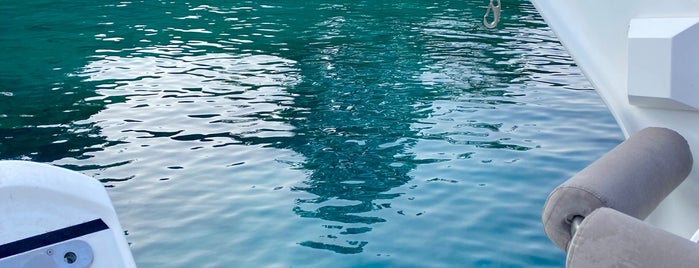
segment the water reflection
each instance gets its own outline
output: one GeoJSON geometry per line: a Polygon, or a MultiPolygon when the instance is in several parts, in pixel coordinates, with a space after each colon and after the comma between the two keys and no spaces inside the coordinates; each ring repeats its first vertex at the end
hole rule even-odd
{"type": "MultiPolygon", "coordinates": [[[[188,149],[192,151],[204,148],[220,148],[232,145],[274,144],[294,135],[292,127],[272,118],[280,117],[279,113],[294,101],[283,89],[299,82],[299,78],[294,61],[270,55],[240,55],[221,53],[210,53],[201,55],[172,57],[165,56],[126,57],[115,55],[96,56],[96,60],[85,66],[79,75],[87,82],[98,83],[96,92],[101,95],[97,98],[110,103],[108,110],[94,115],[90,118],[103,132],[111,134],[110,139],[120,141],[124,144],[115,148],[121,153],[100,158],[120,163],[129,163],[135,161],[158,161],[151,159],[153,152],[165,152],[170,142],[193,142],[188,149]]],[[[135,48],[133,51],[161,51],[160,47],[135,48]]],[[[134,178],[126,173],[122,179],[116,178],[109,181],[134,178]]],[[[166,165],[175,167],[175,162],[166,165]]],[[[74,166],[67,162],[63,165],[74,166]]]]}

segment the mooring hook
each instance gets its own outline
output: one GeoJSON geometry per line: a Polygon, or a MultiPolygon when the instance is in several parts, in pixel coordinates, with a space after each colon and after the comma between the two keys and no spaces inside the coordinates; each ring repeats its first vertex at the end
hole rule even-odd
{"type": "Polygon", "coordinates": [[[483,21],[485,27],[490,29],[496,27],[500,20],[501,4],[500,0],[490,0],[490,2],[485,13],[483,21]],[[488,17],[491,12],[493,13],[493,20],[490,22],[488,22],[488,17]]]}

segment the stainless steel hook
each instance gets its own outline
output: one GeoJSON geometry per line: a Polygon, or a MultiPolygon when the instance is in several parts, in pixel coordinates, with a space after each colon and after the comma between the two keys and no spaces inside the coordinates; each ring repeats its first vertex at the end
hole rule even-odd
{"type": "Polygon", "coordinates": [[[500,18],[501,8],[501,4],[500,0],[490,0],[490,2],[487,8],[486,12],[484,16],[483,21],[485,27],[490,29],[494,28],[498,25],[500,18]],[[493,19],[490,23],[488,20],[488,17],[491,12],[493,13],[493,19]]]}

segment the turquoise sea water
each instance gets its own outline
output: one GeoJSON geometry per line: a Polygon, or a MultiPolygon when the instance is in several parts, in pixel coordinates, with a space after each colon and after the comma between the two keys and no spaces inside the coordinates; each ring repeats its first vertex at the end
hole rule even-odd
{"type": "Polygon", "coordinates": [[[503,19],[498,29],[488,30],[481,25],[487,1],[112,1],[7,1],[0,10],[0,158],[33,160],[63,166],[100,179],[112,198],[139,267],[564,267],[564,255],[545,238],[539,218],[548,191],[622,141],[622,135],[606,108],[529,1],[503,1],[503,19]]]}

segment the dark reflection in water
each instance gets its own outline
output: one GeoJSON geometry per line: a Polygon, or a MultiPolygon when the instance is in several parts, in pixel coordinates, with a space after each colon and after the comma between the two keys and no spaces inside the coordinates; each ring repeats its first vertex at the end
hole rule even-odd
{"type": "MultiPolygon", "coordinates": [[[[293,106],[279,114],[294,127],[295,137],[281,146],[301,153],[307,160],[300,166],[311,172],[304,186],[295,187],[293,190],[311,193],[315,198],[298,199],[293,211],[301,217],[316,218],[339,223],[324,226],[332,233],[318,241],[303,241],[300,245],[348,254],[359,253],[369,241],[352,240],[352,235],[371,232],[373,224],[387,221],[371,211],[392,208],[389,200],[405,194],[393,190],[413,179],[408,173],[418,165],[442,160],[436,159],[418,159],[407,150],[419,139],[445,139],[451,134],[423,135],[415,125],[435,112],[429,107],[435,99],[450,98],[456,95],[468,95],[474,102],[489,103],[498,105],[517,104],[514,100],[502,97],[509,91],[494,88],[497,83],[505,83],[521,74],[488,76],[499,72],[482,50],[492,49],[491,40],[484,38],[463,42],[463,34],[471,31],[480,32],[479,26],[466,23],[459,25],[441,25],[459,21],[459,16],[471,17],[470,9],[465,5],[451,14],[431,14],[430,8],[442,11],[450,4],[436,4],[429,6],[412,3],[359,2],[346,4],[321,5],[317,8],[325,11],[319,16],[305,22],[310,25],[297,42],[304,42],[304,54],[296,55],[303,82],[286,90],[294,96],[293,106]],[[461,47],[455,48],[447,42],[457,43],[461,47]]],[[[488,130],[478,138],[464,142],[483,148],[526,150],[531,148],[496,140],[487,140],[487,131],[498,131],[499,124],[474,121],[468,127],[488,130]]]]}
{"type": "Polygon", "coordinates": [[[300,245],[348,254],[359,253],[368,242],[353,240],[352,235],[371,231],[372,225],[386,220],[369,212],[391,207],[390,200],[402,194],[390,191],[412,179],[407,173],[415,167],[414,156],[405,153],[405,148],[414,142],[415,131],[410,124],[427,116],[428,112],[414,109],[420,101],[425,101],[422,87],[415,78],[419,76],[420,46],[419,33],[410,29],[411,24],[392,16],[396,6],[380,3],[357,3],[319,7],[329,10],[304,33],[306,55],[299,61],[303,82],[288,90],[296,96],[290,123],[296,127],[296,141],[291,148],[307,158],[302,168],[312,171],[304,185],[293,189],[310,193],[316,198],[299,199],[293,211],[301,217],[318,218],[339,224],[325,225],[331,234],[319,241],[303,241],[300,245]]]}

